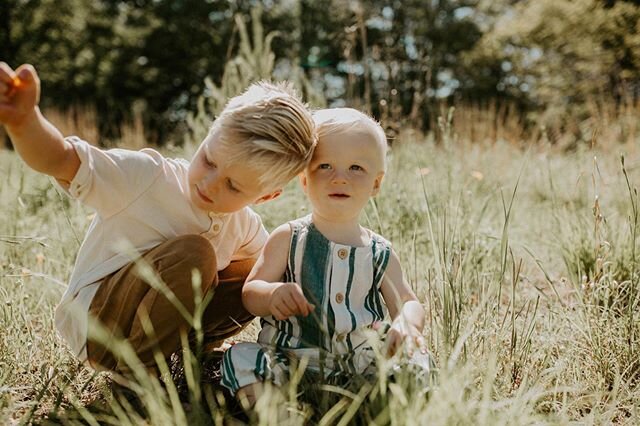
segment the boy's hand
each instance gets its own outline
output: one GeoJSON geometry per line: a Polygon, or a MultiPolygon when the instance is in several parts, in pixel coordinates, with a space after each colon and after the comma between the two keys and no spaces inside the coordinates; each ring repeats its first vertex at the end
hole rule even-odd
{"type": "Polygon", "coordinates": [[[393,322],[388,332],[385,340],[386,352],[387,358],[392,356],[402,347],[403,343],[406,347],[408,355],[412,356],[414,350],[418,350],[423,353],[427,352],[424,338],[419,330],[412,324],[403,321],[401,317],[397,317],[393,322]]]}
{"type": "Polygon", "coordinates": [[[35,113],[36,107],[39,101],[40,87],[40,83],[36,72],[32,65],[24,64],[14,71],[5,62],[0,62],[0,123],[11,128],[19,128],[21,123],[31,114],[35,113]]]}
{"type": "Polygon", "coordinates": [[[305,317],[311,313],[315,307],[307,301],[299,285],[293,282],[277,283],[270,296],[269,309],[272,315],[278,320],[284,320],[291,316],[301,315],[305,317]]]}

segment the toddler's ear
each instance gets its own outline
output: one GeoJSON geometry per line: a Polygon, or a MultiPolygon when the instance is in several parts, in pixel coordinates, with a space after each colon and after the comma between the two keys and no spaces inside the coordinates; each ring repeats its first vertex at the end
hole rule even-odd
{"type": "Polygon", "coordinates": [[[304,172],[303,172],[298,175],[300,183],[305,194],[307,193],[307,180],[306,176],[304,172]]]}
{"type": "Polygon", "coordinates": [[[385,173],[384,172],[380,172],[376,177],[375,181],[374,182],[374,186],[372,190],[371,196],[373,196],[377,195],[380,189],[383,178],[385,173]]]}
{"type": "Polygon", "coordinates": [[[276,198],[281,195],[282,191],[282,189],[278,189],[268,194],[262,196],[256,200],[255,200],[253,204],[260,204],[267,201],[272,200],[276,198]]]}

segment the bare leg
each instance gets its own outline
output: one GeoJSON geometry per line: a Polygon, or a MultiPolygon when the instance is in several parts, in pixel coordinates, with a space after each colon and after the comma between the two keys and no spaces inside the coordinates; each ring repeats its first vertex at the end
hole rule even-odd
{"type": "Polygon", "coordinates": [[[259,382],[249,385],[245,386],[239,389],[236,394],[236,398],[241,405],[245,411],[250,411],[254,408],[257,401],[264,393],[265,386],[263,382],[259,382]]]}

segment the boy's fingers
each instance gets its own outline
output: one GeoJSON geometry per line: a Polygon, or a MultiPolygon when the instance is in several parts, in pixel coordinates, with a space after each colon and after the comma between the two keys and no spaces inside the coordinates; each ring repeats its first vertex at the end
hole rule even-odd
{"type": "Polygon", "coordinates": [[[0,90],[0,94],[4,95],[8,98],[2,99],[2,102],[11,102],[17,93],[24,92],[26,96],[21,96],[18,100],[20,105],[28,107],[32,103],[38,104],[39,100],[39,80],[35,68],[29,64],[23,64],[14,71],[3,61],[0,65],[0,82],[4,85],[0,90]]]}
{"type": "MultiPolygon", "coordinates": [[[[31,90],[39,86],[39,82],[37,74],[35,69],[32,65],[28,64],[24,64],[19,67],[16,71],[17,77],[12,82],[12,91],[19,89],[25,88],[31,90]]],[[[39,100],[39,92],[36,98],[36,104],[39,100]]]]}
{"type": "Polygon", "coordinates": [[[26,83],[29,83],[35,80],[37,75],[34,67],[30,64],[23,64],[16,69],[16,74],[20,80],[26,83]]]}
{"type": "Polygon", "coordinates": [[[0,81],[6,82],[10,82],[12,80],[14,72],[13,71],[6,62],[0,62],[0,81]]]}

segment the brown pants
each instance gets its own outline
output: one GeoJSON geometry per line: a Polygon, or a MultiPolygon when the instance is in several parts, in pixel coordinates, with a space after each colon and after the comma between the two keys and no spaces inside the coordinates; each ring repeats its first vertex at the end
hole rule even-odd
{"type": "MultiPolygon", "coordinates": [[[[172,239],[152,249],[142,256],[143,260],[154,268],[157,274],[191,315],[195,309],[195,295],[192,286],[192,270],[199,269],[202,280],[202,294],[214,290],[214,296],[205,309],[202,319],[205,345],[214,346],[221,343],[226,338],[237,334],[254,317],[242,306],[241,293],[243,284],[254,263],[254,259],[233,262],[224,270],[217,272],[215,253],[209,241],[198,235],[187,235],[172,239]]],[[[153,369],[155,365],[154,352],[159,350],[166,358],[181,347],[180,332],[189,332],[189,323],[167,298],[159,291],[153,288],[136,273],[136,263],[131,263],[105,278],[101,284],[92,302],[89,313],[107,327],[114,338],[126,338],[146,368],[153,369]],[[153,338],[146,333],[142,323],[147,317],[153,328],[153,338]]],[[[127,365],[110,351],[109,344],[102,345],[89,339],[87,343],[88,360],[94,368],[118,371],[125,374],[130,371],[127,365]]]]}

